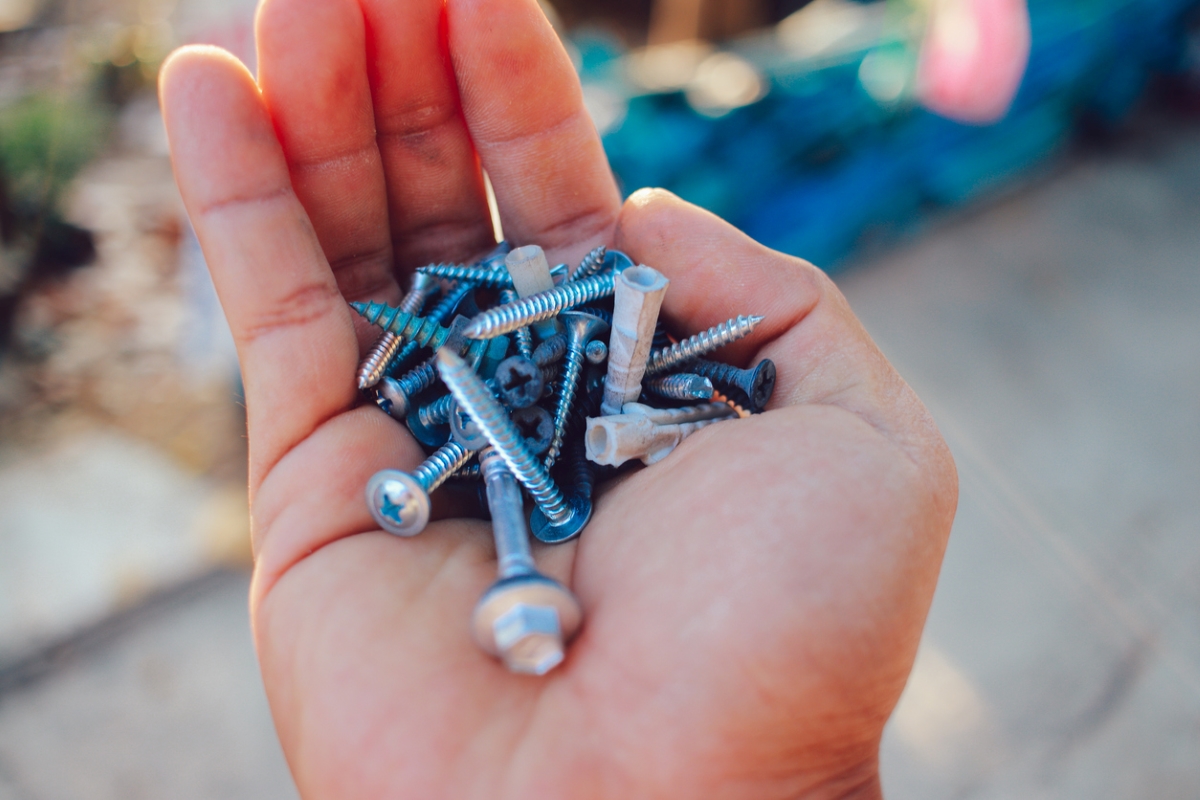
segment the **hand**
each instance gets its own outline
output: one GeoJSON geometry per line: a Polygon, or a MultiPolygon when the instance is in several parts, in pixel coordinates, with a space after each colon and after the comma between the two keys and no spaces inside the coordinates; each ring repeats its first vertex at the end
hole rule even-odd
{"type": "Polygon", "coordinates": [[[873,345],[830,280],[808,263],[767,250],[713,216],[662,191],[643,191],[621,202],[568,58],[533,0],[266,0],[257,17],[261,88],[229,54],[207,47],[179,50],[163,68],[161,90],[177,177],[238,345],[247,399],[255,569],[250,608],[264,679],[282,745],[305,798],[817,797],[879,794],[877,752],[881,731],[911,668],[956,503],[953,461],[923,406],[873,345]],[[575,261],[598,243],[612,244],[671,279],[662,313],[679,332],[695,332],[742,312],[767,315],[755,334],[721,354],[734,362],[773,358],[780,376],[771,409],[761,416],[712,425],[686,440],[671,456],[604,489],[581,540],[536,551],[543,569],[572,586],[585,608],[585,624],[562,666],[544,678],[516,677],[475,648],[468,631],[472,607],[495,575],[489,526],[478,520],[443,518],[412,540],[377,531],[363,501],[364,485],[377,469],[415,467],[423,455],[402,426],[355,396],[356,361],[377,333],[361,325],[345,301],[369,298],[397,302],[405,277],[416,264],[475,256],[493,244],[479,164],[491,175],[508,238],[545,247],[552,262],[575,261]]]}

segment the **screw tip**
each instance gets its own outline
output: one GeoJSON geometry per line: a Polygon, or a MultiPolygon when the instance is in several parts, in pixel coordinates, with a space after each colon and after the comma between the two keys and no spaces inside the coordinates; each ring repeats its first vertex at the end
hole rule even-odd
{"type": "Polygon", "coordinates": [[[348,303],[352,308],[362,316],[367,316],[367,308],[368,304],[364,302],[356,301],[348,303]]]}
{"type": "Polygon", "coordinates": [[[462,332],[465,337],[473,339],[481,339],[487,337],[487,329],[479,320],[475,320],[466,326],[462,332]]]}

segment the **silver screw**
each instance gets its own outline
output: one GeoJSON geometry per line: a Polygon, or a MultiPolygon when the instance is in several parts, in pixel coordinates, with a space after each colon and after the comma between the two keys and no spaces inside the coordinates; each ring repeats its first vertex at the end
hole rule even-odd
{"type": "Polygon", "coordinates": [[[566,429],[577,390],[583,363],[585,359],[584,350],[590,340],[608,330],[608,324],[603,320],[588,314],[576,312],[566,312],[560,315],[560,320],[564,324],[567,341],[567,349],[559,386],[557,403],[554,418],[554,436],[543,463],[548,468],[553,466],[561,452],[566,429]]]}
{"type": "Polygon", "coordinates": [[[566,282],[550,290],[527,296],[515,302],[491,309],[474,318],[464,332],[468,338],[483,339],[501,335],[551,318],[563,310],[611,295],[614,290],[614,273],[607,271],[598,275],[583,280],[566,282]]]}
{"type": "Polygon", "coordinates": [[[397,470],[383,470],[375,474],[367,484],[366,495],[368,507],[374,519],[385,531],[400,536],[408,537],[418,535],[428,524],[430,509],[429,493],[438,487],[470,458],[473,453],[452,440],[444,445],[410,474],[397,470]]]}
{"type": "Polygon", "coordinates": [[[608,357],[608,346],[602,341],[597,339],[587,343],[585,350],[585,356],[588,362],[595,365],[601,364],[608,357]]]}
{"type": "Polygon", "coordinates": [[[602,245],[595,248],[586,255],[581,261],[578,267],[570,276],[570,280],[581,280],[595,274],[603,267],[607,250],[606,246],[602,245]]]}
{"type": "Polygon", "coordinates": [[[765,318],[761,316],[739,316],[734,318],[665,348],[653,350],[645,371],[646,375],[658,374],[747,336],[765,318]]]}
{"type": "Polygon", "coordinates": [[[698,359],[687,367],[695,373],[723,385],[735,388],[745,395],[749,402],[749,410],[756,413],[763,412],[773,393],[777,373],[774,363],[769,359],[763,359],[751,369],[740,369],[729,365],[698,359]]]}
{"type": "MultiPolygon", "coordinates": [[[[514,333],[514,337],[518,353],[527,357],[532,358],[533,350],[533,334],[528,326],[516,329],[514,333]]],[[[501,304],[508,304],[520,299],[514,289],[505,289],[500,292],[499,299],[501,304]]]]}
{"type": "MultiPolygon", "coordinates": [[[[434,264],[417,268],[417,274],[433,278],[464,281],[483,287],[495,289],[508,289],[513,287],[513,281],[502,262],[493,267],[470,266],[459,264],[434,264]]],[[[567,272],[567,264],[560,264],[551,268],[551,276],[555,278],[564,277],[567,272]]]]}
{"type": "Polygon", "coordinates": [[[479,456],[492,520],[497,559],[498,579],[479,600],[474,611],[472,629],[477,644],[486,652],[499,657],[510,671],[523,674],[544,675],[562,662],[566,643],[576,634],[582,621],[582,609],[573,594],[561,584],[538,571],[532,556],[520,488],[496,448],[488,447],[479,456]]]}
{"type": "Polygon", "coordinates": [[[545,542],[547,536],[559,541],[571,538],[581,531],[590,516],[590,504],[569,503],[546,469],[524,443],[520,432],[486,385],[461,358],[447,348],[438,350],[438,369],[444,382],[455,397],[460,408],[472,417],[491,445],[496,449],[518,481],[525,486],[537,506],[532,521],[535,535],[545,542]]]}
{"type": "Polygon", "coordinates": [[[684,401],[702,400],[706,401],[711,400],[714,390],[713,385],[709,378],[696,374],[680,373],[651,378],[643,383],[643,389],[652,394],[668,399],[684,401]]]}

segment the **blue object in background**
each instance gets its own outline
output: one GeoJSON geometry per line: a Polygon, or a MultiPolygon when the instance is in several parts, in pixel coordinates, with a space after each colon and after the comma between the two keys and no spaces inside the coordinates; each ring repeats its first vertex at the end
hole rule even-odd
{"type": "MultiPolygon", "coordinates": [[[[662,186],[726,218],[768,246],[806,258],[832,271],[873,231],[901,231],[920,218],[921,209],[964,204],[1011,181],[1061,150],[1084,113],[1113,125],[1130,112],[1153,73],[1178,69],[1186,52],[1187,18],[1197,0],[1030,0],[1032,47],[1026,74],[1008,115],[988,127],[960,124],[907,104],[886,108],[865,92],[858,75],[870,47],[816,64],[765,59],[759,66],[769,86],[764,98],[715,118],[694,111],[682,92],[630,96],[623,121],[604,136],[604,144],[624,192],[647,186],[662,186]]],[[[619,80],[620,63],[610,43],[602,51],[583,42],[583,79],[619,80]]]]}

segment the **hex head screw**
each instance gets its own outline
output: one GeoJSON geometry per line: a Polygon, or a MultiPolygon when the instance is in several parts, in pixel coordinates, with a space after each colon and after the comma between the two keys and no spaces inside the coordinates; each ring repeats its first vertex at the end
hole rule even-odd
{"type": "Polygon", "coordinates": [[[544,675],[563,661],[566,643],[577,633],[582,621],[582,609],[573,594],[562,585],[538,571],[532,557],[520,488],[497,449],[490,447],[480,452],[480,461],[493,523],[493,532],[497,554],[498,579],[478,601],[473,615],[472,630],[475,641],[485,651],[500,658],[510,671],[523,674],[544,675]]]}
{"type": "Polygon", "coordinates": [[[669,282],[661,273],[647,266],[640,265],[626,269],[616,278],[612,330],[608,346],[608,369],[601,409],[603,414],[618,414],[625,403],[636,401],[641,393],[641,382],[651,350],[652,340],[661,304],[669,282]]]}
{"type": "Polygon", "coordinates": [[[385,531],[400,536],[408,537],[418,535],[427,525],[430,512],[430,493],[461,467],[473,454],[456,442],[449,442],[431,456],[410,474],[397,470],[381,470],[369,480],[366,490],[367,505],[374,519],[385,531]]]}

